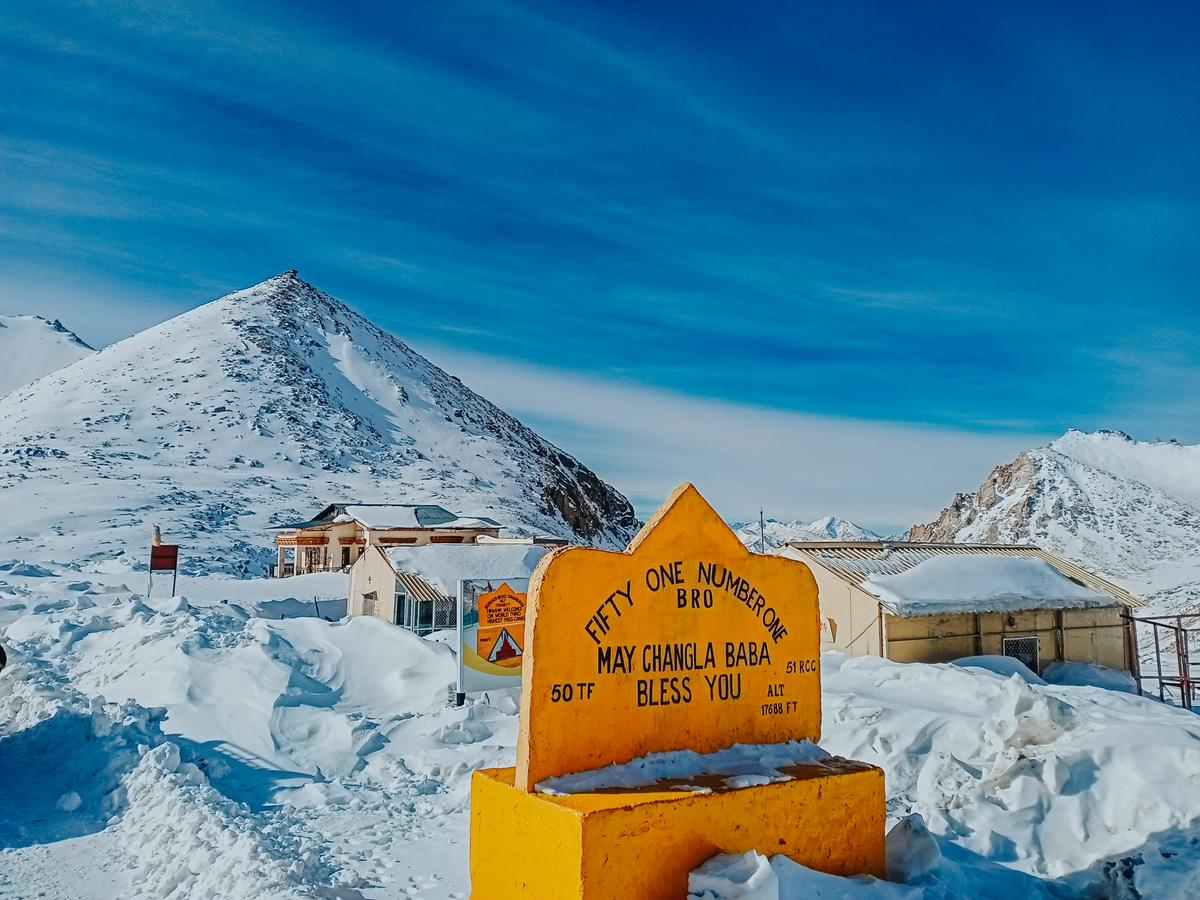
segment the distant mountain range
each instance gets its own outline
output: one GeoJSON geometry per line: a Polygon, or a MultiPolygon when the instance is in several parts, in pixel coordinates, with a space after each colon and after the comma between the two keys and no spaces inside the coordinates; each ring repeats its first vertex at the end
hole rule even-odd
{"type": "MultiPolygon", "coordinates": [[[[133,553],[140,559],[154,523],[181,545],[191,567],[254,573],[269,559],[269,525],[307,516],[332,501],[436,502],[460,513],[491,516],[519,533],[541,532],[611,547],[623,547],[639,526],[629,501],[590,470],[368,320],[289,271],[251,288],[228,295],[96,352],[58,322],[31,316],[0,316],[0,497],[5,505],[7,556],[63,560],[133,553]]],[[[993,470],[978,490],[957,495],[934,521],[912,526],[912,540],[1029,542],[1044,546],[1128,586],[1161,611],[1200,610],[1200,446],[1137,441],[1122,433],[1071,431],[1044,447],[1028,450],[993,470]]],[[[745,545],[768,552],[791,540],[879,540],[881,536],[848,520],[826,517],[812,522],[766,519],[764,548],[757,520],[733,526],[745,545]]]]}
{"type": "Polygon", "coordinates": [[[167,541],[180,543],[191,566],[257,572],[268,559],[268,526],[308,516],[332,501],[435,502],[464,515],[489,515],[517,532],[550,534],[610,547],[623,547],[639,525],[627,499],[575,459],[355,312],[290,271],[185,313],[97,352],[67,338],[72,364],[0,398],[0,478],[9,556],[64,560],[134,552],[141,559],[154,524],[160,524],[167,541]]]}
{"type": "Polygon", "coordinates": [[[1113,430],[1089,433],[1073,430],[1044,447],[1023,451],[1013,461],[996,467],[976,491],[957,495],[933,522],[914,526],[909,533],[913,541],[1026,542],[1043,546],[1122,583],[1151,603],[1157,611],[1184,611],[1200,609],[1200,447],[1170,442],[1142,442],[1113,430]]]}
{"type": "Polygon", "coordinates": [[[96,352],[57,320],[50,321],[39,316],[20,316],[0,315],[0,396],[96,352]]]}
{"type": "Polygon", "coordinates": [[[848,520],[827,516],[811,522],[796,521],[782,521],[771,518],[765,520],[765,528],[761,529],[758,521],[737,523],[732,526],[743,544],[757,552],[768,552],[792,541],[865,540],[880,540],[881,536],[848,520]],[[761,544],[765,534],[765,549],[761,544]]]}

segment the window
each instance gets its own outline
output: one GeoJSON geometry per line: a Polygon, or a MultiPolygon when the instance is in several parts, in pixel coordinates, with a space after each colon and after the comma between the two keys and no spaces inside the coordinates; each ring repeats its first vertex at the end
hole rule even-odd
{"type": "Polygon", "coordinates": [[[410,622],[410,613],[408,609],[407,595],[403,586],[398,583],[395,590],[394,599],[394,614],[391,621],[406,627],[411,627],[410,622]]]}
{"type": "Polygon", "coordinates": [[[350,546],[343,546],[341,549],[341,564],[343,568],[350,565],[350,546]]]}
{"type": "Polygon", "coordinates": [[[1004,656],[1018,660],[1037,675],[1040,669],[1040,652],[1039,639],[1034,636],[1029,637],[1006,637],[1002,639],[1002,652],[1004,656]]]}
{"type": "Polygon", "coordinates": [[[376,604],[377,596],[376,592],[370,592],[363,595],[362,611],[363,615],[372,616],[376,615],[376,604]]]}

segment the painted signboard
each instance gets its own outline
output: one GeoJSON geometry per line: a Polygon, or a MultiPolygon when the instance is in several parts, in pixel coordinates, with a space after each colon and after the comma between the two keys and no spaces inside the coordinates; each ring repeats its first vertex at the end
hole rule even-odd
{"type": "Polygon", "coordinates": [[[151,547],[150,562],[150,571],[171,571],[177,569],[179,545],[160,544],[151,547]]]}
{"type": "Polygon", "coordinates": [[[172,581],[171,594],[175,594],[178,571],[178,565],[179,545],[163,544],[157,525],[150,551],[147,596],[151,596],[153,591],[153,576],[155,572],[172,571],[172,581]]]}
{"type": "Polygon", "coordinates": [[[820,738],[820,631],[816,582],[805,564],[781,557],[751,554],[691,484],[682,485],[622,553],[583,548],[563,548],[543,558],[530,584],[516,787],[526,791],[548,776],[596,768],[659,751],[689,749],[704,753],[739,743],[767,743],[820,738]]]}
{"type": "Polygon", "coordinates": [[[516,592],[506,583],[495,590],[480,595],[478,599],[478,617],[477,654],[480,658],[494,665],[519,670],[523,655],[526,594],[516,592]]]}
{"type": "Polygon", "coordinates": [[[524,654],[527,578],[471,579],[459,583],[459,680],[458,691],[460,702],[466,693],[509,687],[520,687],[524,654]]]}

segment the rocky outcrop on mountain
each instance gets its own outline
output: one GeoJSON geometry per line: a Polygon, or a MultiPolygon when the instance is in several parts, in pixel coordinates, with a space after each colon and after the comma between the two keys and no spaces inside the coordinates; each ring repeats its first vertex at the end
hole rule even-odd
{"type": "Polygon", "coordinates": [[[1059,553],[1120,582],[1164,610],[1190,609],[1200,602],[1200,447],[1170,442],[1141,442],[1119,432],[1070,432],[1045,447],[1022,452],[1013,461],[995,468],[976,492],[957,495],[934,521],[913,526],[908,537],[916,541],[1033,543],[1059,553]]]}
{"type": "Polygon", "coordinates": [[[544,533],[603,546],[623,546],[639,525],[629,502],[586,467],[367,319],[289,272],[229,295],[133,336],[0,399],[0,494],[11,511],[5,528],[12,539],[51,547],[75,540],[101,554],[124,545],[133,529],[138,546],[155,522],[183,543],[197,561],[251,572],[266,559],[270,525],[309,515],[333,501],[432,502],[465,515],[490,515],[516,533],[544,533]]]}
{"type": "Polygon", "coordinates": [[[912,526],[909,535],[910,540],[922,542],[955,542],[960,534],[970,529],[980,542],[1002,542],[1033,533],[1035,526],[1032,520],[1043,481],[1039,476],[1037,451],[1021,452],[1012,462],[995,467],[975,493],[959,493],[934,522],[912,526]]]}

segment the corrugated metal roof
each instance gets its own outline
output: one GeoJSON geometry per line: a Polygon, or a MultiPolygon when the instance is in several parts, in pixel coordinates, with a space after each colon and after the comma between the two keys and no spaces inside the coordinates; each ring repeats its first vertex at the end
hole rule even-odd
{"type": "Polygon", "coordinates": [[[1142,601],[1121,587],[1067,560],[1033,545],[922,543],[883,541],[828,542],[793,541],[785,546],[791,553],[821,566],[855,587],[863,588],[863,583],[869,575],[894,575],[909,571],[933,556],[956,554],[1011,555],[1040,559],[1050,564],[1065,576],[1095,592],[1109,595],[1125,605],[1134,608],[1144,606],[1142,601]]]}
{"type": "Polygon", "coordinates": [[[404,587],[409,596],[423,602],[435,602],[444,601],[448,598],[434,588],[420,576],[406,572],[397,572],[397,578],[404,587]]]}

